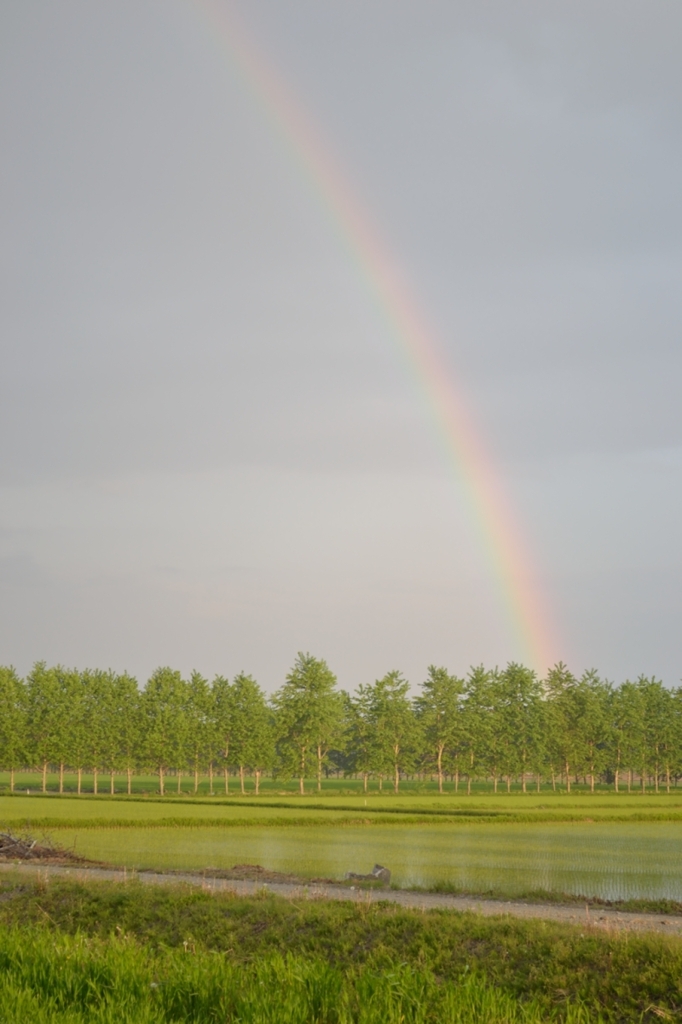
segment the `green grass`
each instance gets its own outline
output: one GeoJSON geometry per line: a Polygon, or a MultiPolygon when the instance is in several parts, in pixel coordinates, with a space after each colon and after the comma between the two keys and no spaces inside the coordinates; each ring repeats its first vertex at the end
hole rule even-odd
{"type": "MultiPolygon", "coordinates": [[[[323,795],[364,795],[362,780],[331,777],[322,780],[323,795]]],[[[280,779],[262,778],[260,785],[262,795],[281,795],[299,797],[299,783],[297,779],[280,779]]],[[[401,795],[437,795],[437,782],[425,779],[403,779],[400,785],[401,795]]],[[[42,790],[42,774],[35,771],[15,772],[15,789],[37,793],[42,790]]],[[[132,789],[134,795],[159,794],[159,782],[157,774],[133,776],[132,789]]],[[[385,780],[381,792],[378,782],[372,778],[369,782],[369,796],[392,795],[392,784],[385,780]]],[[[183,774],[180,783],[181,794],[194,795],[194,777],[183,774]]],[[[77,793],[77,775],[68,771],[63,779],[66,793],[77,793]]],[[[115,777],[115,794],[127,794],[127,776],[118,773],[115,777]]],[[[92,793],[94,786],[92,773],[84,772],[81,779],[82,793],[92,793]]],[[[472,785],[473,793],[486,794],[494,789],[492,783],[476,781],[472,785]]],[[[220,774],[215,774],[212,788],[217,796],[224,795],[224,777],[220,774]]],[[[59,785],[58,773],[50,772],[47,776],[48,791],[57,793],[59,785]]],[[[100,795],[109,792],[110,775],[100,773],[98,785],[100,795]]],[[[206,776],[200,776],[198,792],[202,796],[209,796],[210,783],[206,776]]],[[[229,779],[229,795],[238,795],[240,791],[239,779],[231,775],[229,779]]],[[[165,786],[168,795],[177,791],[177,776],[166,777],[165,786]]],[[[0,790],[9,790],[10,780],[9,773],[0,771],[0,790]]],[[[317,790],[316,780],[307,779],[305,783],[306,795],[315,795],[317,790]]],[[[255,795],[255,781],[247,775],[244,782],[247,795],[255,795]]],[[[455,784],[447,780],[444,784],[445,795],[455,795],[455,784]]],[[[554,793],[552,785],[542,782],[541,792],[554,793]]],[[[512,793],[522,792],[520,783],[512,783],[512,793]]],[[[598,784],[598,790],[612,791],[614,787],[598,784]]],[[[466,791],[466,781],[458,786],[459,795],[466,791]]],[[[582,790],[588,787],[571,785],[573,790],[582,790]]],[[[535,782],[528,789],[535,793],[535,782]]],[[[559,785],[558,790],[565,788],[559,785]]]]}
{"type": "MultiPolygon", "coordinates": [[[[624,912],[662,916],[682,916],[682,902],[663,898],[659,899],[636,898],[611,900],[597,896],[589,896],[539,888],[534,888],[526,890],[520,889],[512,895],[514,900],[526,903],[560,906],[565,905],[583,908],[609,909],[624,912]]],[[[469,897],[509,903],[511,893],[499,888],[491,888],[487,890],[471,890],[449,883],[438,882],[428,887],[414,886],[409,891],[456,896],[469,897]]],[[[371,883],[364,883],[368,888],[373,887],[371,883]]]]}
{"type": "Polygon", "coordinates": [[[325,793],[305,796],[266,794],[261,795],[201,797],[151,794],[147,796],[72,795],[4,794],[0,796],[0,821],[11,823],[37,822],[52,827],[82,825],[90,820],[96,827],[105,822],[119,825],[165,823],[190,825],[198,821],[228,824],[234,823],[285,824],[291,821],[334,822],[345,824],[348,820],[391,821],[456,821],[468,819],[493,822],[608,821],[682,821],[682,790],[669,794],[634,795],[606,793],[500,795],[476,793],[473,797],[414,793],[404,796],[325,793]]]}
{"type": "MultiPolygon", "coordinates": [[[[510,795],[506,791],[506,785],[499,784],[498,793],[494,794],[492,781],[473,781],[471,797],[466,795],[466,783],[460,783],[457,793],[453,782],[445,781],[443,795],[438,794],[437,783],[428,779],[402,779],[397,798],[393,793],[392,784],[385,782],[380,792],[376,780],[370,780],[369,792],[365,795],[361,780],[331,777],[323,780],[321,793],[317,792],[315,780],[306,779],[304,800],[338,798],[365,799],[393,803],[417,798],[440,802],[450,800],[469,802],[481,798],[504,802],[520,797],[524,802],[552,800],[562,797],[571,800],[581,797],[595,798],[615,796],[619,799],[647,800],[667,796],[663,788],[657,796],[649,785],[644,797],[637,788],[629,795],[621,780],[621,793],[615,794],[613,785],[598,783],[593,794],[585,783],[572,783],[570,795],[561,783],[555,787],[544,781],[538,795],[534,782],[527,785],[528,792],[523,795],[521,783],[513,782],[510,795]]],[[[300,800],[298,779],[265,779],[260,783],[261,799],[280,798],[300,800]]],[[[156,775],[135,775],[132,781],[133,796],[144,798],[159,796],[159,781],[156,775]]],[[[17,772],[15,776],[15,793],[41,794],[42,774],[35,772],[17,772]]],[[[198,797],[210,799],[225,799],[223,776],[215,775],[213,783],[213,796],[209,796],[209,780],[203,776],[199,780],[198,797]]],[[[180,797],[194,798],[194,777],[183,776],[180,781],[180,797]]],[[[77,776],[67,772],[64,779],[65,795],[76,795],[77,776]]],[[[127,782],[125,775],[115,775],[115,792],[117,796],[127,796],[127,782]]],[[[168,775],[165,786],[167,799],[177,797],[177,777],[168,775]]],[[[99,797],[109,796],[110,780],[108,774],[99,774],[99,797]]],[[[82,794],[93,795],[93,776],[85,772],[82,777],[82,794]]],[[[47,775],[47,792],[58,794],[59,778],[55,772],[47,775]]],[[[240,798],[239,780],[231,775],[229,783],[229,799],[240,798]]],[[[0,771],[0,793],[9,794],[9,773],[0,771]]],[[[255,798],[255,782],[248,776],[245,781],[246,798],[255,798]]],[[[673,784],[669,797],[682,801],[682,788],[673,784]]]]}
{"type": "Polygon", "coordinates": [[[60,881],[46,885],[0,886],[0,1021],[193,1021],[325,1022],[382,1021],[619,1021],[678,1019],[682,1011],[682,940],[659,936],[615,935],[533,920],[494,919],[442,911],[422,913],[385,905],[361,905],[319,901],[284,901],[271,896],[247,899],[173,887],[163,888],[99,883],[82,885],[60,881]]]}
{"type": "Polygon", "coordinates": [[[228,962],[223,955],[169,951],[153,954],[128,941],[114,938],[106,942],[61,937],[56,943],[42,933],[0,930],[0,1020],[9,1024],[60,1022],[67,1024],[111,1024],[115,1021],[155,1024],[163,1022],[265,1024],[436,1024],[458,1023],[465,1024],[533,1024],[560,1019],[579,1024],[600,1020],[600,1015],[568,1005],[562,1011],[548,1010],[534,1001],[525,1004],[474,976],[464,976],[460,981],[441,983],[429,972],[398,964],[383,973],[365,969],[343,972],[317,958],[307,959],[275,955],[245,968],[228,962]]]}

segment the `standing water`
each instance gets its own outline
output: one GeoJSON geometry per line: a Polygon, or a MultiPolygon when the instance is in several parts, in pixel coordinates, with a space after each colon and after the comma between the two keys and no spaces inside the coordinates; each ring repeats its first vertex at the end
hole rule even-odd
{"type": "Polygon", "coordinates": [[[408,825],[175,828],[88,829],[74,832],[79,854],[131,867],[207,869],[232,867],[236,863],[258,863],[269,869],[309,877],[342,878],[347,871],[366,872],[377,862],[390,867],[395,885],[406,887],[446,883],[469,891],[497,890],[511,895],[538,889],[611,899],[645,898],[682,900],[682,822],[593,823],[546,824],[408,825]]]}

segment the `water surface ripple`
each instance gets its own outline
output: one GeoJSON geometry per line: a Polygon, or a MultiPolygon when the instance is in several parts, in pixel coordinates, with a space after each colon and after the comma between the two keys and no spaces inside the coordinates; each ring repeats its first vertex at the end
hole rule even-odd
{"type": "Polygon", "coordinates": [[[313,877],[342,878],[346,871],[369,871],[376,861],[389,866],[399,886],[426,886],[443,881],[470,891],[497,890],[511,894],[540,889],[613,899],[664,898],[682,901],[682,822],[582,823],[428,825],[272,827],[113,829],[75,831],[76,849],[85,855],[134,868],[228,868],[238,863],[256,863],[273,870],[313,877]]]}

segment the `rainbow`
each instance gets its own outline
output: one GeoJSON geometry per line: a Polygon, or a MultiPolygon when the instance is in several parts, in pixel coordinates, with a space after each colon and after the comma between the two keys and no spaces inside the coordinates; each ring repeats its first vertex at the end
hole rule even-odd
{"type": "Polygon", "coordinates": [[[557,649],[546,602],[540,591],[525,542],[515,522],[510,503],[461,392],[447,366],[436,333],[427,322],[386,247],[334,161],[318,137],[300,102],[257,46],[230,5],[214,0],[194,0],[193,7],[206,19],[218,44],[227,49],[229,59],[258,101],[271,126],[323,206],[342,245],[359,268],[373,300],[386,324],[433,419],[447,460],[465,489],[474,525],[494,577],[499,581],[502,599],[519,642],[521,656],[541,674],[554,662],[557,649]]]}

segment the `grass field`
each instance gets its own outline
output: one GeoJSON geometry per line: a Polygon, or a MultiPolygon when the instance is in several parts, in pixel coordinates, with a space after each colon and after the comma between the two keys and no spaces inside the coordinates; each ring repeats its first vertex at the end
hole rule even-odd
{"type": "Polygon", "coordinates": [[[114,938],[106,942],[61,937],[58,941],[36,931],[0,930],[0,1019],[7,1024],[24,1024],[29,1020],[93,1024],[110,1024],[114,1021],[165,1022],[272,1024],[403,1024],[410,1022],[468,1022],[482,1024],[525,1022],[533,1024],[561,1019],[571,1022],[596,1021],[601,1015],[567,1005],[563,1011],[543,1007],[535,1000],[523,1002],[471,975],[456,983],[440,983],[431,972],[397,965],[387,972],[365,970],[341,971],[318,958],[307,959],[273,954],[248,967],[226,963],[224,957],[212,953],[156,952],[114,938]]]}
{"type": "MultiPolygon", "coordinates": [[[[174,1021],[313,1024],[467,1022],[614,1022],[682,1019],[682,941],[673,938],[611,935],[538,921],[485,918],[442,911],[423,914],[393,906],[217,896],[183,888],[55,882],[36,884],[0,882],[0,1024],[115,1024],[157,1024],[174,1021]]],[[[206,869],[248,862],[304,876],[340,876],[347,870],[368,870],[376,860],[389,866],[398,885],[431,885],[510,894],[541,889],[609,898],[682,898],[682,795],[486,794],[438,796],[430,792],[364,796],[338,792],[303,797],[270,793],[255,797],[19,795],[0,795],[0,826],[48,833],[59,843],[92,858],[133,867],[206,869]]]]}
{"type": "MultiPolygon", "coordinates": [[[[511,794],[507,794],[506,784],[500,783],[496,795],[491,781],[473,781],[471,797],[496,797],[506,799],[510,796],[536,797],[617,795],[623,797],[628,795],[626,783],[621,780],[621,792],[615,795],[613,784],[597,783],[593,795],[585,782],[571,783],[571,794],[567,794],[565,784],[557,782],[555,786],[543,781],[538,795],[535,782],[528,782],[526,795],[522,793],[521,783],[514,781],[511,786],[511,794]]],[[[322,797],[342,796],[394,799],[392,785],[385,781],[380,793],[378,781],[370,780],[368,793],[364,795],[362,782],[356,779],[330,777],[322,780],[322,797]]],[[[260,796],[265,797],[299,797],[299,780],[263,778],[260,784],[260,796]]],[[[442,798],[438,793],[437,783],[429,779],[402,779],[398,799],[416,796],[442,798]]],[[[18,772],[15,776],[15,789],[17,793],[40,794],[42,785],[42,774],[35,772],[18,772]]],[[[156,775],[136,776],[132,778],[132,796],[159,796],[159,781],[156,775]]],[[[445,781],[443,797],[472,799],[466,795],[466,782],[460,782],[457,794],[454,782],[445,781]]],[[[180,778],[180,796],[195,796],[193,778],[187,775],[180,778]]],[[[65,795],[75,795],[77,790],[77,776],[68,772],[64,778],[65,795]]],[[[127,795],[127,777],[118,773],[114,778],[115,795],[127,795]]],[[[178,795],[178,779],[169,775],[165,780],[166,797],[178,795]]],[[[213,782],[213,796],[223,798],[225,794],[223,775],[215,775],[213,782]]],[[[83,795],[92,795],[94,786],[91,773],[83,773],[81,782],[83,795]]],[[[106,774],[99,774],[98,795],[109,795],[110,777],[106,774]]],[[[47,788],[50,793],[58,793],[60,779],[55,772],[47,775],[47,788]]],[[[208,797],[210,789],[209,779],[201,776],[197,796],[208,797]]],[[[229,797],[240,796],[239,779],[231,776],[229,780],[229,797]]],[[[10,778],[8,772],[0,772],[0,793],[9,792],[10,778]]],[[[314,780],[310,779],[305,782],[306,797],[319,797],[314,780]]],[[[255,781],[250,777],[245,777],[246,796],[255,796],[255,781]]],[[[682,786],[673,781],[670,796],[677,794],[682,800],[682,786]]],[[[650,784],[645,795],[645,799],[655,795],[650,784]]],[[[631,795],[640,797],[641,793],[637,784],[631,795]]],[[[666,795],[662,788],[660,795],[666,795]]]]}
{"type": "Polygon", "coordinates": [[[281,1024],[345,1024],[349,1022],[449,1022],[495,1024],[562,1020],[585,1023],[678,1020],[682,1003],[682,940],[656,936],[612,935],[542,922],[487,918],[442,911],[422,913],[389,906],[213,895],[183,888],[97,883],[84,885],[54,881],[44,885],[0,886],[0,1019],[3,1023],[86,1022],[236,1021],[281,1024]]]}
{"type": "Polygon", "coordinates": [[[270,824],[304,821],[345,823],[351,820],[387,820],[412,817],[420,820],[465,819],[530,822],[574,821],[682,821],[682,790],[668,794],[563,793],[495,795],[491,793],[467,795],[402,794],[398,796],[374,794],[369,796],[335,793],[311,794],[302,798],[296,794],[199,797],[155,794],[127,796],[55,794],[0,794],[0,821],[48,822],[56,827],[105,822],[130,823],[171,821],[178,826],[210,820],[225,824],[247,823],[270,824]]]}
{"type": "Polygon", "coordinates": [[[443,886],[470,892],[495,892],[512,895],[540,890],[616,900],[642,899],[682,901],[682,796],[596,795],[439,797],[414,795],[401,798],[340,796],[316,797],[212,798],[0,796],[0,823],[15,829],[51,833],[56,841],[87,857],[130,868],[191,869],[231,868],[235,863],[258,863],[269,869],[311,877],[342,878],[346,871],[368,871],[376,861],[388,865],[398,886],[443,886]]]}

